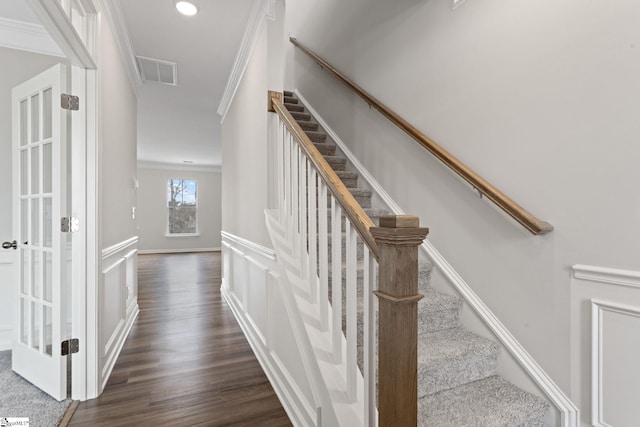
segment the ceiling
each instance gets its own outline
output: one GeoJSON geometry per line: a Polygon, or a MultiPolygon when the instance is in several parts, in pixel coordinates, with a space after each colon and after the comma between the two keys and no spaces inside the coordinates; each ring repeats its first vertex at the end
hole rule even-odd
{"type": "Polygon", "coordinates": [[[173,0],[112,0],[119,1],[135,55],[153,58],[177,63],[177,86],[169,86],[156,83],[145,83],[139,88],[138,107],[138,160],[142,162],[182,164],[186,161],[198,166],[217,167],[221,166],[220,118],[216,111],[221,99],[239,47],[252,4],[252,0],[192,0],[199,7],[199,13],[192,17],[183,16],[175,9],[173,0]]]}
{"type": "MultiPolygon", "coordinates": [[[[136,88],[138,95],[138,161],[142,164],[152,165],[156,164],[187,165],[218,169],[221,165],[221,135],[220,119],[217,110],[231,72],[235,57],[240,45],[253,0],[191,0],[199,9],[199,13],[191,18],[177,13],[174,0],[108,0],[121,8],[121,26],[127,34],[120,34],[120,40],[128,40],[135,55],[153,58],[177,63],[177,86],[171,86],[148,82],[136,88]]],[[[24,0],[0,0],[0,17],[31,23],[39,23],[24,0]]]]}

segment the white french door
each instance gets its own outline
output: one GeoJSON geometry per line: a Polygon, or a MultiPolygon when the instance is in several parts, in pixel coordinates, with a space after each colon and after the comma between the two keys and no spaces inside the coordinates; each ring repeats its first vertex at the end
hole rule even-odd
{"type": "Polygon", "coordinates": [[[61,94],[66,92],[66,69],[63,64],[59,64],[16,87],[12,90],[13,210],[13,232],[17,239],[18,257],[14,308],[15,312],[12,351],[12,367],[15,372],[58,400],[64,400],[67,395],[67,373],[66,358],[61,355],[61,341],[66,339],[67,299],[66,260],[67,234],[61,233],[60,222],[66,210],[66,180],[67,176],[66,157],[68,111],[61,109],[61,94]]]}

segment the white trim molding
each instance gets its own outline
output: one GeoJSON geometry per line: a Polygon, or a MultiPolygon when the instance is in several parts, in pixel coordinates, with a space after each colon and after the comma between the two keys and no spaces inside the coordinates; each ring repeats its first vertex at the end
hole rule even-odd
{"type": "Polygon", "coordinates": [[[198,248],[176,249],[157,249],[139,250],[138,253],[142,255],[149,254],[160,254],[181,253],[185,253],[208,252],[220,252],[222,248],[218,247],[213,247],[211,248],[198,248]]]}
{"type": "Polygon", "coordinates": [[[640,272],[636,271],[617,269],[602,267],[582,265],[576,264],[571,267],[573,277],[579,279],[607,284],[638,288],[640,288],[640,272]]]}
{"type": "Polygon", "coordinates": [[[99,0],[102,9],[113,31],[116,44],[126,69],[127,74],[134,92],[138,95],[139,89],[142,85],[142,80],[137,63],[134,49],[129,34],[121,5],[119,0],[99,0]]]}
{"type": "Polygon", "coordinates": [[[42,54],[60,57],[64,57],[64,54],[42,25],[0,17],[0,46],[42,54]]]}
{"type": "Polygon", "coordinates": [[[138,243],[138,236],[133,236],[133,237],[103,249],[101,253],[104,260],[105,259],[111,256],[117,252],[121,251],[134,245],[138,243]]]}
{"type": "Polygon", "coordinates": [[[200,172],[219,173],[223,170],[221,165],[204,165],[176,163],[155,162],[151,161],[142,160],[138,160],[137,165],[138,169],[149,169],[170,170],[187,171],[200,172]]]}
{"type": "Polygon", "coordinates": [[[221,235],[223,239],[241,246],[253,252],[257,253],[266,258],[275,262],[276,258],[275,250],[270,249],[251,241],[227,232],[223,231],[222,230],[221,235]]]}
{"type": "MultiPolygon", "coordinates": [[[[421,246],[422,250],[451,285],[455,289],[517,362],[559,412],[562,427],[578,427],[580,422],[578,409],[575,405],[529,354],[524,348],[476,294],[466,282],[439,252],[427,238],[421,246]]],[[[391,212],[400,215],[406,214],[350,150],[339,137],[310,105],[297,89],[294,92],[310,113],[348,159],[351,164],[366,181],[374,193],[391,212]]]]}
{"type": "Polygon", "coordinates": [[[624,305],[610,303],[593,299],[591,300],[592,318],[592,364],[591,368],[592,390],[591,399],[592,405],[592,425],[596,427],[612,427],[612,425],[606,422],[604,418],[604,412],[605,394],[603,389],[604,377],[603,355],[604,349],[604,336],[605,332],[604,323],[604,312],[607,311],[640,319],[640,307],[632,307],[624,305]]]}
{"type": "MultiPolygon", "coordinates": [[[[72,64],[89,69],[96,69],[96,63],[94,58],[88,47],[76,31],[66,15],[60,3],[56,1],[42,0],[25,0],[48,33],[61,49],[67,58],[71,60],[72,64]]],[[[93,2],[86,2],[87,5],[93,7],[93,2]]],[[[96,23],[92,21],[90,24],[92,26],[96,23]]],[[[90,12],[94,14],[95,10],[90,12]]]]}
{"type": "Polygon", "coordinates": [[[223,122],[230,107],[250,59],[263,31],[266,20],[275,18],[275,6],[276,0],[254,0],[252,6],[242,40],[238,51],[221,100],[217,112],[221,117],[221,123],[223,122]]]}

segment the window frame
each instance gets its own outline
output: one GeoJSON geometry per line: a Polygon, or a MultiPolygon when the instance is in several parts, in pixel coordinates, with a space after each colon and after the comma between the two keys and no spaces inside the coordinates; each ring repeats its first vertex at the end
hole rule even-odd
{"type": "Polygon", "coordinates": [[[177,238],[188,237],[200,237],[198,207],[199,209],[198,196],[199,191],[198,186],[198,180],[194,178],[167,178],[165,181],[165,198],[166,218],[165,222],[166,224],[165,237],[177,238]],[[170,201],[168,191],[170,181],[193,181],[195,188],[195,205],[193,206],[195,209],[195,232],[181,233],[172,233],[170,230],[171,209],[177,208],[177,206],[172,207],[169,205],[170,201]]]}

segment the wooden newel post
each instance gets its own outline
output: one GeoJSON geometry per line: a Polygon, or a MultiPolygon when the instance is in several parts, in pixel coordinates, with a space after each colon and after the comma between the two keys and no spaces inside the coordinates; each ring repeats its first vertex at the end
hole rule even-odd
{"type": "Polygon", "coordinates": [[[417,425],[417,315],[418,301],[423,297],[418,292],[418,247],[423,241],[428,233],[428,228],[419,228],[419,218],[415,216],[404,215],[380,217],[380,227],[369,229],[379,248],[379,270],[378,289],[375,293],[379,300],[378,341],[378,395],[379,427],[397,426],[408,427],[417,425]]]}

